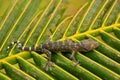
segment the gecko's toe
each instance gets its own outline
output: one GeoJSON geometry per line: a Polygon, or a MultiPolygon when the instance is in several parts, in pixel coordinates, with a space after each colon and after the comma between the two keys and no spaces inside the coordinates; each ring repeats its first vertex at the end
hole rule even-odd
{"type": "Polygon", "coordinates": [[[44,68],[46,71],[51,70],[52,70],[52,69],[54,66],[52,62],[51,61],[47,61],[47,62],[44,67],[44,68]]]}
{"type": "Polygon", "coordinates": [[[78,60],[74,61],[75,63],[74,67],[75,66],[80,65],[80,61],[78,60]]]}

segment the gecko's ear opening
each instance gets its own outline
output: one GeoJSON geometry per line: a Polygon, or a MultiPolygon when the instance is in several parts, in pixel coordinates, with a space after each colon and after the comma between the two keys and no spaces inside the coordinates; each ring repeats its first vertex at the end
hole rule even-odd
{"type": "Polygon", "coordinates": [[[92,50],[98,47],[100,45],[98,43],[91,39],[89,39],[81,41],[82,46],[85,50],[83,51],[87,52],[92,50]]]}

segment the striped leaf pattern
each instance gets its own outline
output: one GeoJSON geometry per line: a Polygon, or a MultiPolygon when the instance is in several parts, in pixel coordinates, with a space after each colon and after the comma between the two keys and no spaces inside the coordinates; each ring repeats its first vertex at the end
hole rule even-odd
{"type": "Polygon", "coordinates": [[[120,80],[120,0],[76,0],[21,0],[11,0],[7,2],[0,0],[0,6],[1,4],[0,13],[0,68],[0,79],[3,80],[120,80]],[[32,51],[33,52],[24,51],[20,52],[15,45],[8,51],[6,49],[9,44],[14,40],[18,40],[22,42],[24,46],[38,46],[46,41],[52,34],[51,41],[64,40],[67,38],[76,41],[80,41],[87,38],[90,38],[94,40],[99,43],[99,47],[91,51],[86,53],[78,52],[75,54],[75,58],[80,61],[80,65],[74,66],[75,63],[69,59],[70,55],[69,53],[64,53],[58,52],[52,54],[52,61],[55,67],[51,70],[45,71],[44,66],[47,60],[45,58],[46,55],[43,53],[39,53],[32,51]]]}

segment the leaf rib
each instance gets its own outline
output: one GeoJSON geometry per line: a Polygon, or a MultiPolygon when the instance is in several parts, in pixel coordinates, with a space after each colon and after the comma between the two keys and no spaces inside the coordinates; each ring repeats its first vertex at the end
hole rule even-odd
{"type": "Polygon", "coordinates": [[[46,12],[52,3],[54,1],[52,0],[51,1],[45,10],[42,14],[41,16],[32,30],[30,34],[26,40],[24,44],[24,46],[25,46],[32,35],[32,34],[35,30],[37,27],[39,23],[42,19],[44,16],[46,12]]]}
{"type": "Polygon", "coordinates": [[[67,17],[63,20],[62,21],[57,27],[53,33],[51,39],[52,42],[52,38],[56,35],[55,34],[59,28],[60,28],[63,23],[73,17],[74,16],[70,16],[68,17],[67,17]]]}
{"type": "Polygon", "coordinates": [[[108,13],[102,24],[102,27],[104,27],[107,20],[114,7],[117,2],[117,0],[115,0],[108,13]]]}
{"type": "Polygon", "coordinates": [[[16,22],[13,26],[9,33],[6,37],[4,41],[3,42],[2,46],[0,47],[0,51],[3,49],[4,45],[10,36],[17,24],[24,13],[28,7],[31,2],[31,0],[29,1],[28,2],[26,5],[24,9],[18,18],[16,22]]]}
{"type": "Polygon", "coordinates": [[[1,30],[9,16],[10,16],[11,13],[14,9],[18,1],[19,0],[17,0],[12,4],[14,4],[9,11],[3,22],[0,27],[0,31],[1,30]]]}
{"type": "MultiPolygon", "coordinates": [[[[25,33],[30,27],[30,25],[34,22],[37,17],[41,12],[38,12],[35,17],[33,17],[32,21],[31,21],[22,33],[18,39],[18,42],[20,40],[25,33]]],[[[16,45],[16,43],[11,50],[10,49],[9,56],[12,55],[12,51],[13,51],[16,45]]]]}
{"type": "Polygon", "coordinates": [[[80,12],[86,7],[88,3],[87,3],[81,7],[74,16],[72,20],[71,20],[64,33],[62,38],[65,38],[66,36],[66,34],[71,25],[80,12]]]}
{"type": "Polygon", "coordinates": [[[18,77],[23,79],[27,79],[26,80],[28,79],[31,80],[35,80],[35,79],[24,72],[14,66],[9,63],[5,61],[3,61],[3,65],[6,70],[6,72],[10,77],[14,79],[14,78],[19,78],[18,77]],[[15,76],[11,74],[11,72],[17,75],[16,77],[15,76]]]}
{"type": "Polygon", "coordinates": [[[56,12],[62,1],[63,0],[59,0],[59,1],[57,5],[50,18],[47,23],[38,37],[37,41],[36,42],[35,46],[37,46],[43,34],[48,26],[50,22],[53,18],[56,12]]]}
{"type": "Polygon", "coordinates": [[[118,80],[120,79],[120,76],[116,73],[107,68],[100,64],[87,57],[82,54],[78,53],[77,57],[76,57],[79,61],[80,59],[81,65],[82,66],[92,72],[98,76],[103,79],[106,78],[108,79],[106,80],[111,79],[115,80],[113,79],[118,80]],[[98,72],[99,72],[99,73],[98,74],[98,72]],[[101,74],[100,75],[100,73],[101,73],[101,74]]]}
{"type": "MultiPolygon", "coordinates": [[[[114,56],[108,55],[106,55],[116,61],[120,61],[118,60],[120,56],[120,52],[117,50],[113,48],[99,40],[93,37],[92,35],[88,34],[87,35],[87,36],[95,40],[101,44],[101,45],[106,46],[106,47],[114,52],[114,56]]],[[[104,54],[104,53],[103,52],[103,54],[104,54]]]]}
{"type": "Polygon", "coordinates": [[[43,79],[41,80],[45,79],[48,80],[46,79],[55,80],[53,78],[38,68],[36,67],[32,64],[27,61],[23,58],[21,57],[17,57],[18,65],[19,63],[20,68],[28,74],[30,75],[36,79],[43,79]]]}
{"type": "Polygon", "coordinates": [[[120,16],[120,12],[115,22],[115,24],[119,23],[120,16]]]}
{"type": "Polygon", "coordinates": [[[92,2],[91,2],[89,7],[83,17],[80,23],[76,32],[76,34],[78,34],[81,27],[87,15],[95,1],[96,0],[92,0],[92,2]]]}
{"type": "MultiPolygon", "coordinates": [[[[120,64],[117,62],[113,60],[107,56],[96,50],[93,51],[97,54],[93,54],[94,56],[90,56],[92,59],[93,60],[103,65],[103,66],[107,67],[109,69],[119,74],[120,74],[120,64]],[[94,57],[95,56],[95,57],[94,57]]],[[[89,57],[89,54],[88,57],[89,57]]]]}
{"type": "Polygon", "coordinates": [[[102,12],[109,1],[110,0],[106,0],[106,1],[98,13],[95,18],[92,22],[88,31],[90,31],[92,28],[95,22],[99,16],[102,12]]]}
{"type": "Polygon", "coordinates": [[[120,26],[120,24],[114,24],[112,25],[111,25],[107,27],[103,27],[96,29],[95,29],[91,31],[87,31],[83,33],[80,33],[73,35],[67,38],[77,37],[89,34],[99,33],[101,30],[105,30],[110,29],[115,27],[120,26]]]}

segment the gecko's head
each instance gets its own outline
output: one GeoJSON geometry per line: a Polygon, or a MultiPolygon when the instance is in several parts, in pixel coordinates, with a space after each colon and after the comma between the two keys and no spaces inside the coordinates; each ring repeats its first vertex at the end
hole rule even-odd
{"type": "Polygon", "coordinates": [[[80,42],[84,52],[87,52],[92,50],[98,47],[100,45],[98,43],[91,39],[85,39],[87,40],[83,40],[80,42]]]}

